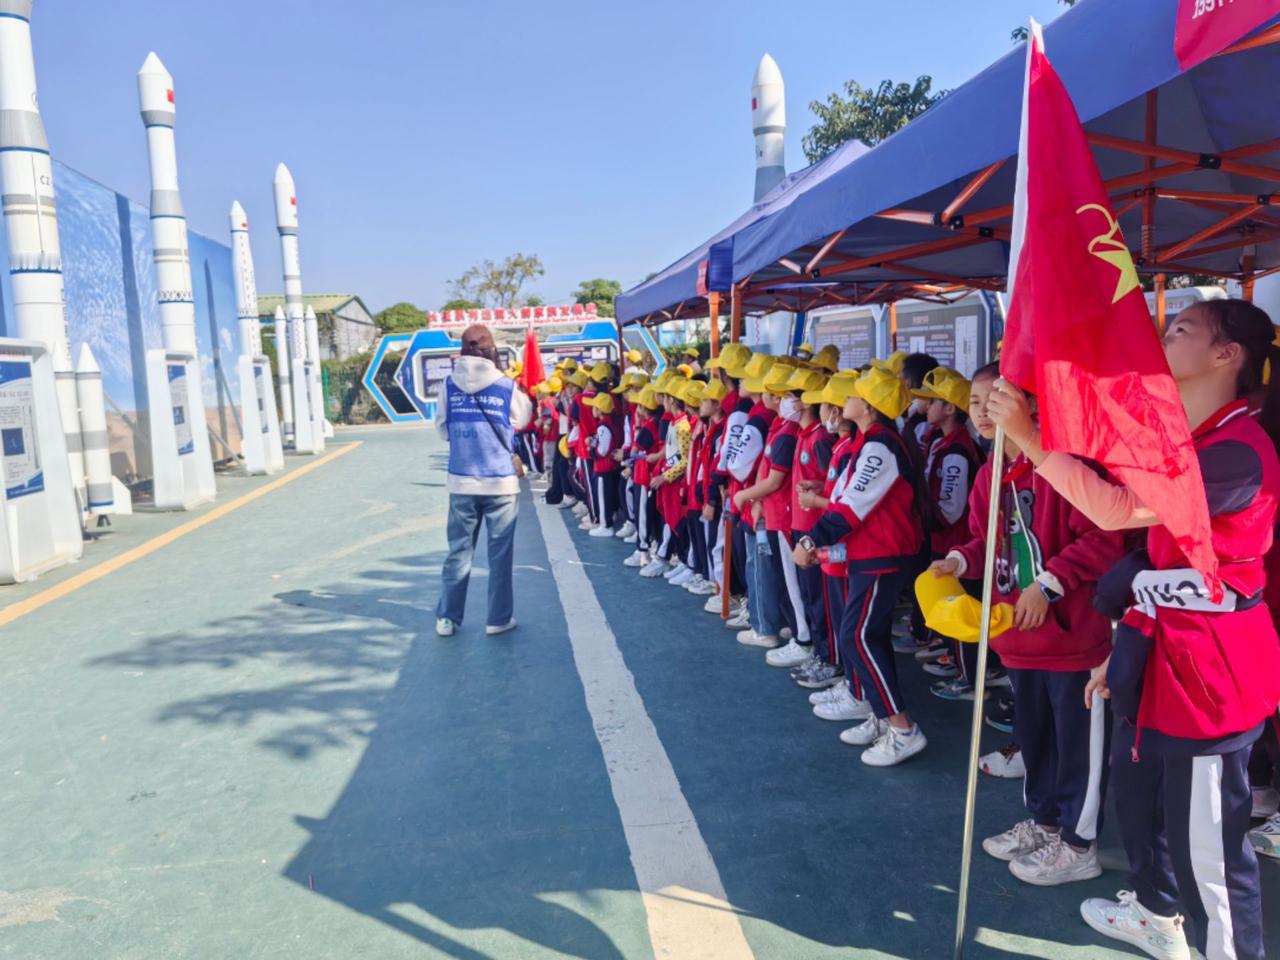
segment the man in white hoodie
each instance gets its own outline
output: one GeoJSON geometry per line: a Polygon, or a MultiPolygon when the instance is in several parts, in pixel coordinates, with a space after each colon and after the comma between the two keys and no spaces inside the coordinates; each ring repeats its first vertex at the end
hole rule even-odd
{"type": "Polygon", "coordinates": [[[448,539],[450,552],[442,570],[442,590],[437,606],[436,633],[443,637],[451,636],[462,622],[469,579],[482,519],[486,524],[489,574],[487,634],[494,635],[514,629],[512,569],[519,483],[513,458],[515,433],[529,422],[533,411],[529,399],[499,368],[499,355],[490,329],[477,323],[463,331],[461,353],[445,386],[435,425],[450,446],[447,486],[449,493],[448,539]]]}

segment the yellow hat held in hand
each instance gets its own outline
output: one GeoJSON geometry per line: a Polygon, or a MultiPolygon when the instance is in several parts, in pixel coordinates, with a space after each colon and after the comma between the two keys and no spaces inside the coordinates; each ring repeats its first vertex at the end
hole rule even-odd
{"type": "Polygon", "coordinates": [[[594,408],[602,414],[607,415],[611,414],[614,410],[614,403],[613,396],[608,392],[602,392],[588,398],[584,402],[594,408]]]}
{"type": "Polygon", "coordinates": [[[878,411],[890,419],[897,419],[911,403],[911,394],[900,378],[882,367],[874,366],[857,379],[856,394],[878,411]]]}
{"type": "Polygon", "coordinates": [[[828,344],[821,348],[811,360],[812,366],[826,371],[831,374],[835,373],[839,366],[840,358],[839,348],[833,344],[828,344]]]}
{"type": "Polygon", "coordinates": [[[962,412],[967,411],[969,403],[971,386],[970,381],[953,369],[942,367],[937,367],[927,373],[923,378],[922,387],[911,391],[913,396],[924,399],[940,399],[953,405],[962,412]]]}
{"type": "MultiPolygon", "coordinates": [[[[954,575],[937,575],[933,570],[927,570],[915,580],[916,597],[928,627],[941,635],[967,643],[978,643],[981,618],[981,601],[967,594],[960,582],[954,575]]],[[[1014,608],[1010,603],[999,603],[992,607],[990,636],[995,638],[1012,627],[1014,608]]]]}
{"type": "Polygon", "coordinates": [[[570,457],[569,445],[567,435],[560,438],[557,446],[562,456],[566,458],[570,457]]]}
{"type": "Polygon", "coordinates": [[[709,360],[705,365],[706,369],[711,370],[724,368],[730,376],[739,377],[733,372],[736,370],[741,371],[752,358],[752,352],[746,345],[739,343],[730,343],[723,347],[719,355],[709,360]]]}

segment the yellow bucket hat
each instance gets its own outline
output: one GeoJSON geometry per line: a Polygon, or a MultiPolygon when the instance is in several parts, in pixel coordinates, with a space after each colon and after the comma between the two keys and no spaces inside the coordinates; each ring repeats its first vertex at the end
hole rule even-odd
{"type": "Polygon", "coordinates": [[[895,351],[887,358],[881,362],[892,372],[896,375],[901,376],[908,353],[905,351],[895,351]]]}
{"type": "MultiPolygon", "coordinates": [[[[981,601],[967,594],[957,578],[952,575],[936,576],[932,570],[927,570],[915,580],[916,598],[925,617],[926,626],[944,636],[968,643],[978,642],[981,619],[981,601]]],[[[999,603],[992,607],[990,636],[994,638],[1011,628],[1013,624],[1014,606],[1008,603],[999,603]]]]}
{"type": "MultiPolygon", "coordinates": [[[[842,407],[848,398],[857,394],[856,383],[861,374],[851,370],[840,370],[830,378],[822,389],[819,398],[820,402],[831,404],[838,407],[842,407]]],[[[802,397],[802,402],[810,402],[807,398],[802,397]]]]}
{"type": "Polygon", "coordinates": [[[711,359],[705,364],[706,370],[723,369],[731,376],[737,377],[734,371],[741,371],[752,358],[752,352],[746,345],[739,343],[731,343],[723,347],[718,356],[711,359]]]}
{"type": "Polygon", "coordinates": [[[953,405],[962,412],[966,411],[969,403],[971,386],[970,381],[953,369],[942,367],[937,367],[927,373],[923,378],[922,387],[911,391],[913,396],[924,399],[940,399],[953,405]]]}
{"type": "Polygon", "coordinates": [[[811,360],[812,366],[825,370],[829,373],[835,373],[839,366],[840,358],[839,348],[834,344],[828,344],[821,348],[811,360]]]}
{"type": "MultiPolygon", "coordinates": [[[[793,371],[787,382],[787,392],[794,392],[799,391],[810,394],[821,391],[829,378],[823,370],[814,368],[798,368],[793,371]]],[[[821,401],[809,401],[815,403],[821,401]]]]}
{"type": "Polygon", "coordinates": [[[856,394],[878,411],[890,419],[897,419],[911,403],[911,394],[900,378],[883,367],[874,366],[857,379],[856,386],[856,394]]]}
{"type": "Polygon", "coordinates": [[[602,414],[608,415],[614,412],[614,403],[613,396],[607,392],[601,392],[583,401],[594,408],[602,414]]]}
{"type": "Polygon", "coordinates": [[[723,401],[729,392],[729,388],[719,380],[712,380],[706,384],[703,392],[702,399],[718,402],[723,401]]]}

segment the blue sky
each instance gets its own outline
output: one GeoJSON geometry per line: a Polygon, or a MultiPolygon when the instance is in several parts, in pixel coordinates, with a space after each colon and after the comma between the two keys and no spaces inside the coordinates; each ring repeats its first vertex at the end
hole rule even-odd
{"type": "Polygon", "coordinates": [[[240,199],[250,215],[261,293],[280,292],[280,264],[271,203],[271,180],[277,162],[288,162],[298,183],[304,284],[308,292],[358,292],[374,311],[401,299],[435,308],[447,297],[447,282],[475,262],[519,251],[540,254],[548,271],[533,289],[549,302],[565,302],[579,280],[604,275],[632,285],[674,260],[747,207],[755,180],[749,86],[760,54],[772,53],[787,81],[787,169],[804,166],[800,140],[813,121],[807,106],[852,78],[866,84],[930,73],[939,87],[957,86],[1010,49],[1009,31],[1029,15],[1048,21],[1061,11],[1054,0],[811,0],[807,5],[659,0],[646,3],[442,3],[431,0],[267,0],[169,1],[37,0],[33,27],[41,106],[55,157],[137,200],[149,195],[144,131],[137,111],[135,73],[153,48],[176,77],[180,178],[192,229],[224,239],[231,200],[240,199]]]}

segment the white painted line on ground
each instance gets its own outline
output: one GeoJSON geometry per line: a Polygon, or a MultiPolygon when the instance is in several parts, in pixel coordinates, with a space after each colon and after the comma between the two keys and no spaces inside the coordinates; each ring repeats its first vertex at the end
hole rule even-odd
{"type": "Polygon", "coordinates": [[[645,907],[654,955],[659,960],[755,960],[735,910],[727,901],[721,878],[601,607],[558,510],[534,501],[566,620],[574,658],[596,735],[599,741],[645,907]]]}

